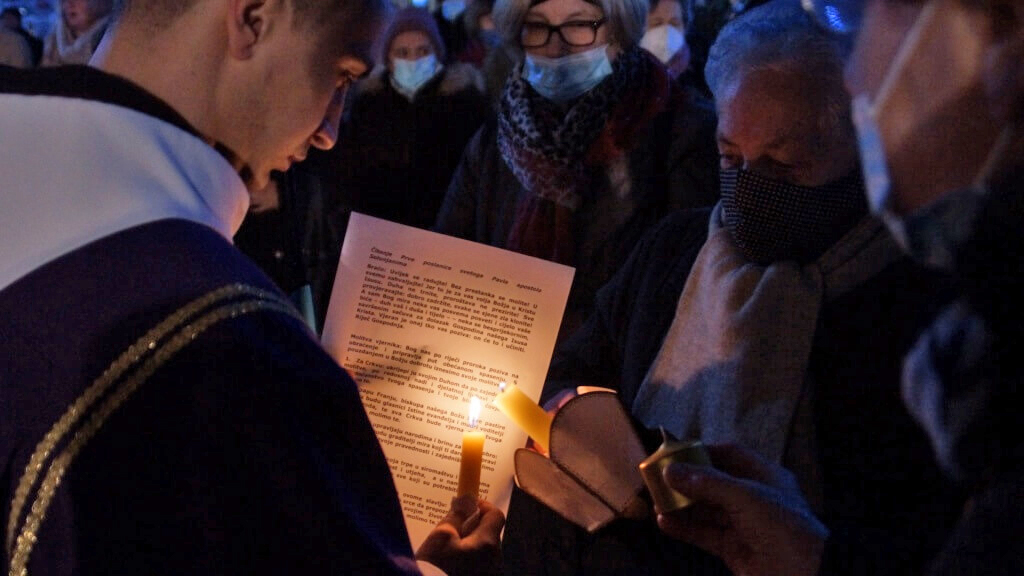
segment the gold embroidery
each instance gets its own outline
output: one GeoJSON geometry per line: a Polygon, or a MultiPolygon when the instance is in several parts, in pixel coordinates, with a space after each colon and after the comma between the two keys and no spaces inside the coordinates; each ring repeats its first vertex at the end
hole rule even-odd
{"type": "Polygon", "coordinates": [[[187,304],[151,330],[125,351],[68,409],[38,445],[31,457],[15,492],[8,521],[6,548],[11,553],[17,521],[27,498],[43,466],[45,460],[56,446],[94,402],[107,391],[112,383],[157,346],[158,341],[199,312],[220,301],[239,297],[244,295],[270,299],[277,297],[264,290],[235,283],[213,291],[187,304]]]}
{"type": "Polygon", "coordinates": [[[148,377],[201,333],[220,321],[261,310],[278,311],[303,320],[292,305],[271,292],[236,283],[214,291],[190,303],[173,314],[129,347],[74,403],[38,445],[27,466],[15,493],[8,525],[8,549],[11,553],[10,575],[25,575],[29,555],[35,542],[35,536],[65,471],[80,450],[102,426],[106,420],[134,391],[148,377]],[[44,461],[57,445],[86,413],[89,408],[108,392],[120,377],[144,359],[145,363],[126,383],[109,396],[73,436],[67,447],[51,463],[17,539],[17,521],[33,486],[44,466],[44,461]],[[200,312],[222,301],[242,297],[256,299],[221,306],[188,324],[200,312]],[[165,345],[159,343],[175,330],[179,330],[165,345]]]}

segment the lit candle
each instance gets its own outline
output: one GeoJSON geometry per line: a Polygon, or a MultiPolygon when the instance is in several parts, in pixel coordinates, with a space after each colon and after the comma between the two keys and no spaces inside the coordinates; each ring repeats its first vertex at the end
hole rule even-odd
{"type": "Polygon", "coordinates": [[[498,408],[503,413],[527,433],[541,450],[546,452],[548,448],[552,416],[545,411],[516,386],[502,383],[498,394],[493,402],[498,408]]]}
{"type": "Polygon", "coordinates": [[[460,472],[458,482],[457,496],[472,495],[478,498],[483,451],[485,436],[483,432],[476,430],[481,410],[481,401],[474,395],[471,399],[469,415],[469,429],[463,432],[460,472]]]}

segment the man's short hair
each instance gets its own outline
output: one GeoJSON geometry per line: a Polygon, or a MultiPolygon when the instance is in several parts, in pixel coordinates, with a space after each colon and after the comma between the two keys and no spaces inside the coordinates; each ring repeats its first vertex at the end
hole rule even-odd
{"type": "MultiPolygon", "coordinates": [[[[380,18],[385,0],[290,0],[303,23],[312,21],[329,23],[333,21],[332,16],[342,16],[341,20],[348,22],[353,17],[359,22],[364,21],[360,18],[380,18]]],[[[161,26],[168,24],[187,12],[201,0],[115,0],[115,14],[118,19],[127,17],[136,18],[161,26]]],[[[383,13],[387,11],[385,6],[383,13]]]]}
{"type": "MultiPolygon", "coordinates": [[[[625,49],[638,43],[644,34],[649,6],[648,0],[585,0],[602,9],[609,28],[611,41],[617,43],[625,49]]],[[[531,7],[539,3],[535,0],[496,0],[492,14],[495,26],[505,41],[513,46],[519,46],[521,28],[531,7]]]]}
{"type": "Polygon", "coordinates": [[[846,135],[852,133],[849,108],[850,98],[844,87],[843,76],[844,57],[849,53],[849,42],[828,33],[814,23],[796,0],[773,0],[743,14],[723,27],[710,51],[705,69],[705,75],[709,88],[717,100],[725,95],[742,78],[759,71],[769,71],[812,79],[820,88],[823,101],[817,125],[822,134],[846,135]]]}
{"type": "MultiPolygon", "coordinates": [[[[338,38],[344,38],[348,53],[368,56],[371,64],[375,51],[376,34],[392,13],[388,0],[288,0],[296,10],[299,25],[314,22],[325,32],[322,36],[325,41],[334,41],[338,38]]],[[[116,0],[115,15],[116,20],[131,20],[158,31],[186,13],[202,0],[116,0]]]]}

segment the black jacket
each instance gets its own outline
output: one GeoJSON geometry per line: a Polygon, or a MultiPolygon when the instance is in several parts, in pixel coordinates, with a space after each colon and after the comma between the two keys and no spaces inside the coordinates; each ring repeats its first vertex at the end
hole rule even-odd
{"type": "MultiPolygon", "coordinates": [[[[851,574],[920,574],[927,560],[939,550],[959,513],[963,496],[943,477],[934,462],[926,439],[904,408],[899,393],[901,358],[939,306],[950,299],[948,283],[903,259],[822,309],[810,358],[817,453],[822,472],[823,522],[853,546],[836,547],[837,562],[847,565],[851,574]]],[[[669,329],[687,277],[708,232],[708,212],[675,213],[648,234],[613,280],[598,293],[595,314],[555,353],[543,400],[568,387],[583,383],[616,389],[629,409],[669,329]]],[[[619,521],[592,536],[572,527],[522,493],[517,493],[510,508],[505,545],[510,574],[710,574],[712,563],[688,547],[663,536],[652,522],[619,521]],[[558,560],[553,557],[556,549],[564,550],[558,560]],[[531,548],[542,553],[530,556],[531,548]]]]}

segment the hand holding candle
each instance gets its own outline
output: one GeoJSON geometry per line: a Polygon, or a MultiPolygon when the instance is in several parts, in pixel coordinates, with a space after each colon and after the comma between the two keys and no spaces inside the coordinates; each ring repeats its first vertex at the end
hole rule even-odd
{"type": "Polygon", "coordinates": [[[499,410],[526,432],[533,440],[540,450],[544,452],[548,450],[550,430],[553,417],[514,385],[508,385],[502,383],[499,393],[493,402],[499,410]]]}
{"type": "Polygon", "coordinates": [[[481,401],[474,395],[471,399],[469,415],[469,429],[463,433],[461,461],[457,493],[457,498],[468,494],[478,498],[483,450],[485,436],[483,432],[476,430],[481,410],[481,401]]]}

